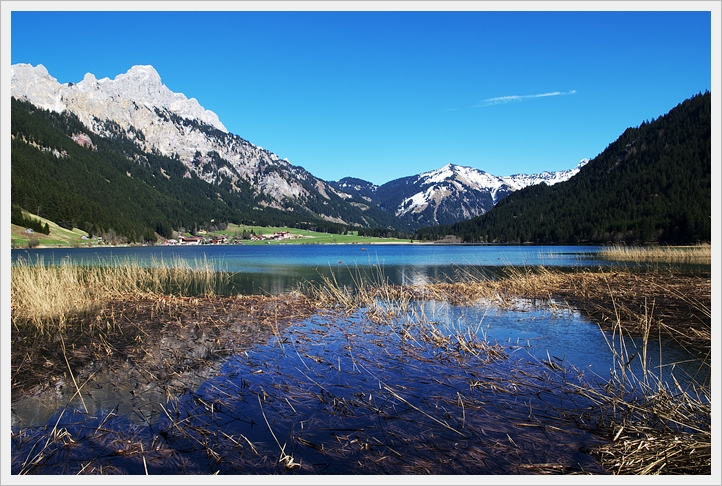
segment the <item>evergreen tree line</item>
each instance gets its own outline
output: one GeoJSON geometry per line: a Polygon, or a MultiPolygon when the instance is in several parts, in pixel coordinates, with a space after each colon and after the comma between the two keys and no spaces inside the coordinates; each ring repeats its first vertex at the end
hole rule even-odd
{"type": "Polygon", "coordinates": [[[21,226],[46,235],[50,235],[50,229],[48,223],[43,224],[40,220],[28,216],[24,214],[21,207],[16,205],[11,205],[11,224],[21,226]]]}
{"type": "Polygon", "coordinates": [[[406,232],[388,228],[363,228],[358,230],[358,236],[385,238],[410,239],[410,235],[406,232]]]}
{"type": "Polygon", "coordinates": [[[711,94],[704,92],[684,101],[664,116],[629,129],[568,181],[551,186],[541,184],[525,188],[509,195],[484,215],[452,225],[424,228],[417,231],[416,238],[423,240],[437,240],[449,235],[457,236],[465,242],[560,244],[648,243],[685,244],[711,241],[711,94]]]}
{"type": "MultiPolygon", "coordinates": [[[[88,130],[74,115],[43,110],[27,102],[13,98],[11,105],[11,200],[14,205],[69,228],[79,228],[93,235],[116,235],[131,243],[156,241],[158,235],[169,239],[175,230],[217,227],[231,223],[261,226],[286,226],[340,234],[348,230],[349,226],[321,219],[311,211],[322,208],[323,202],[310,201],[310,211],[299,206],[292,211],[284,211],[262,205],[263,197],[254,196],[250,183],[246,181],[236,182],[234,187],[226,180],[215,186],[199,178],[176,158],[141,151],[117,124],[107,122],[105,128],[108,136],[102,137],[88,130]],[[94,145],[93,149],[80,146],[71,139],[72,133],[87,133],[94,145]]],[[[326,205],[336,209],[338,217],[350,216],[361,222],[364,218],[362,211],[348,204],[344,209],[341,199],[336,194],[326,205]]],[[[387,214],[378,209],[384,223],[391,223],[387,214]]]]}

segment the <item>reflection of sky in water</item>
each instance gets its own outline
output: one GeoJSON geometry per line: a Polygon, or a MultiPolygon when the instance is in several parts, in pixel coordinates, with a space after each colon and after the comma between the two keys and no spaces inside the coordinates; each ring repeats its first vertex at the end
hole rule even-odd
{"type": "MultiPolygon", "coordinates": [[[[556,393],[550,383],[577,383],[577,373],[552,373],[544,366],[534,367],[526,363],[550,358],[567,369],[578,368],[585,382],[607,382],[613,362],[604,333],[580,314],[567,308],[536,307],[524,301],[509,309],[493,306],[457,307],[444,302],[427,301],[411,305],[408,313],[376,320],[365,319],[362,313],[320,313],[269,333],[253,330],[252,342],[216,358],[187,375],[189,392],[169,401],[161,389],[154,387],[131,394],[127,383],[112,374],[114,370],[103,370],[85,389],[89,414],[69,412],[61,421],[58,414],[64,405],[55,396],[33,397],[13,404],[13,428],[40,425],[33,433],[43,442],[42,425],[65,427],[76,437],[99,429],[129,431],[151,444],[161,430],[180,456],[191,458],[189,473],[278,473],[276,445],[289,444],[288,451],[307,466],[305,473],[339,474],[402,471],[408,461],[437,458],[440,449],[455,460],[442,462],[433,473],[517,474],[516,462],[580,461],[587,472],[602,472],[588,454],[579,453],[598,439],[566,422],[554,422],[560,409],[590,406],[575,394],[571,401],[556,393]],[[239,457],[238,442],[221,440],[230,436],[251,441],[269,461],[253,460],[239,469],[229,460],[214,463],[200,446],[207,441],[225,457],[239,457]],[[485,353],[454,352],[455,335],[483,336],[490,344],[498,343],[512,359],[484,360],[485,353]],[[468,459],[472,451],[494,451],[511,436],[522,446],[513,453],[488,454],[482,463],[468,459]],[[397,462],[382,449],[376,456],[350,444],[382,444],[382,439],[391,442],[403,459],[397,462]],[[435,326],[453,345],[433,344],[422,338],[430,330],[425,326],[435,326]],[[552,428],[528,428],[531,410],[552,428]],[[313,444],[340,448],[344,455],[328,455],[313,444]],[[393,469],[373,469],[377,459],[393,469]],[[404,324],[411,324],[412,337],[403,335],[404,324]],[[201,431],[201,440],[193,438],[194,430],[201,431]],[[547,374],[551,381],[536,381],[547,374]],[[184,426],[173,427],[172,419],[184,426]]],[[[86,442],[72,449],[80,461],[103,454],[110,461],[123,461],[123,457],[86,442]]],[[[147,463],[153,473],[173,473],[174,461],[147,463]]],[[[189,355],[199,343],[176,339],[175,348],[189,355]]],[[[680,351],[667,346],[663,358],[668,361],[681,360],[680,351]]],[[[123,465],[136,474],[144,473],[139,462],[123,465]]],[[[64,464],[50,465],[46,473],[60,472],[64,464]]],[[[658,361],[652,344],[650,362],[658,361]]],[[[675,375],[683,384],[685,380],[677,368],[675,375]]],[[[75,410],[82,410],[76,397],[75,410]]],[[[31,454],[25,449],[18,457],[31,454]]]]}
{"type": "Polygon", "coordinates": [[[339,266],[350,267],[397,266],[460,266],[551,265],[555,266],[598,265],[605,263],[593,258],[592,254],[600,249],[595,246],[576,247],[568,246],[490,246],[395,245],[267,245],[205,245],[197,246],[163,247],[123,247],[113,248],[12,250],[13,260],[19,256],[34,260],[41,255],[46,263],[59,262],[65,258],[90,264],[95,262],[117,258],[149,263],[151,259],[170,261],[177,257],[185,259],[191,263],[208,259],[219,264],[221,268],[233,272],[277,272],[291,267],[334,268],[339,266]]]}
{"type": "MultiPolygon", "coordinates": [[[[610,379],[610,371],[615,367],[611,346],[620,351],[619,336],[614,337],[608,332],[603,332],[598,325],[583,316],[578,311],[564,307],[554,308],[537,308],[528,303],[521,303],[510,310],[493,306],[459,307],[432,301],[423,304],[423,311],[427,318],[437,321],[446,334],[470,330],[492,342],[515,348],[510,354],[527,353],[539,360],[546,360],[550,358],[559,364],[572,366],[584,372],[589,377],[597,375],[604,381],[610,379]]],[[[661,368],[663,381],[670,381],[670,371],[684,386],[692,376],[697,382],[709,385],[710,375],[709,363],[701,365],[697,359],[681,347],[669,342],[663,342],[660,361],[660,341],[650,340],[647,350],[647,366],[657,378],[661,368]]],[[[624,342],[627,356],[636,355],[629,368],[640,376],[642,349],[641,339],[626,338],[624,342]]]]}

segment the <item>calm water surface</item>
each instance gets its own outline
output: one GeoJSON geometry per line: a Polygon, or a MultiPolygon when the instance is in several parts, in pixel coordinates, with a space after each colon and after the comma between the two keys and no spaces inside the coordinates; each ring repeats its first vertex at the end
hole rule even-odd
{"type": "Polygon", "coordinates": [[[150,265],[159,261],[171,262],[178,257],[192,264],[210,261],[220,269],[234,274],[233,287],[228,292],[248,294],[269,293],[276,294],[295,289],[300,283],[318,281],[321,276],[334,276],[341,285],[354,285],[361,276],[375,282],[382,278],[393,284],[401,285],[453,280],[466,273],[491,272],[505,266],[554,266],[558,267],[605,266],[610,263],[596,258],[599,246],[496,246],[492,245],[464,246],[376,244],[367,246],[355,245],[227,245],[220,246],[136,247],[12,250],[13,262],[20,258],[34,262],[40,259],[46,264],[70,261],[86,264],[102,264],[129,261],[150,265]]]}

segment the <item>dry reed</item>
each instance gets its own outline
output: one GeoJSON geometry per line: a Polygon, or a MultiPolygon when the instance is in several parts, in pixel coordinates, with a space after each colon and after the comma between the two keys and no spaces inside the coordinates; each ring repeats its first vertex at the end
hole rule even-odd
{"type": "Polygon", "coordinates": [[[627,261],[641,263],[657,262],[661,263],[680,264],[704,264],[709,265],[711,262],[711,245],[706,244],[691,246],[636,246],[632,247],[626,246],[612,246],[603,248],[599,255],[603,258],[608,260],[627,261]]]}
{"type": "Polygon", "coordinates": [[[63,330],[69,321],[76,320],[95,314],[111,299],[133,295],[177,294],[181,295],[196,294],[207,296],[214,295],[218,287],[228,280],[228,275],[220,270],[214,262],[204,259],[191,264],[178,257],[170,261],[152,260],[148,266],[129,259],[115,261],[105,265],[91,265],[77,264],[64,259],[60,263],[46,264],[42,258],[34,263],[20,258],[11,268],[11,295],[12,317],[15,326],[28,324],[41,334],[51,334],[63,330]]]}
{"type": "Polygon", "coordinates": [[[683,388],[672,375],[673,385],[669,384],[656,375],[647,357],[650,333],[653,327],[651,311],[647,310],[639,319],[644,329],[641,349],[631,355],[624,344],[625,327],[619,319],[615,322],[613,334],[608,343],[614,357],[614,364],[609,381],[602,386],[584,386],[578,388],[578,393],[592,401],[594,407],[580,412],[580,421],[596,432],[610,439],[609,443],[592,449],[592,454],[598,457],[605,468],[614,474],[656,475],[661,474],[711,474],[711,410],[710,391],[707,387],[697,386],[683,388]],[[629,371],[628,366],[636,356],[641,362],[642,371],[639,375],[629,371]]]}

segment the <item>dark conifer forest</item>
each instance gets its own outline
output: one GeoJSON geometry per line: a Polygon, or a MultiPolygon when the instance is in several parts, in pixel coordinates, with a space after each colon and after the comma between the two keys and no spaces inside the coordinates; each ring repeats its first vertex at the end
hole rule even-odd
{"type": "MultiPolygon", "coordinates": [[[[159,236],[167,238],[175,231],[222,228],[224,224],[232,223],[265,226],[286,226],[337,234],[347,231],[351,226],[325,220],[312,212],[320,203],[313,200],[306,201],[306,207],[294,207],[292,211],[284,211],[264,206],[263,195],[255,196],[248,182],[241,182],[241,191],[235,190],[226,182],[216,185],[203,181],[178,160],[157,154],[142,152],[113,122],[105,122],[105,132],[113,135],[102,137],[90,131],[73,114],[52,112],[38,108],[30,103],[12,98],[11,109],[11,198],[15,223],[29,225],[31,221],[21,221],[22,209],[55,222],[66,228],[79,228],[93,235],[114,234],[121,236],[128,242],[155,242],[159,236]],[[77,133],[86,133],[92,142],[92,147],[78,144],[70,138],[77,133]]],[[[374,226],[393,227],[397,219],[377,208],[364,212],[333,195],[323,209],[330,207],[340,216],[352,221],[370,221],[374,226]]]]}
{"type": "Polygon", "coordinates": [[[629,128],[569,181],[550,186],[543,184],[528,187],[511,194],[482,216],[451,225],[423,228],[417,232],[416,238],[423,240],[436,240],[453,234],[464,242],[560,244],[607,243],[645,243],[684,244],[711,241],[711,95],[706,91],[683,102],[658,119],[644,122],[636,128],[629,128]]]}

